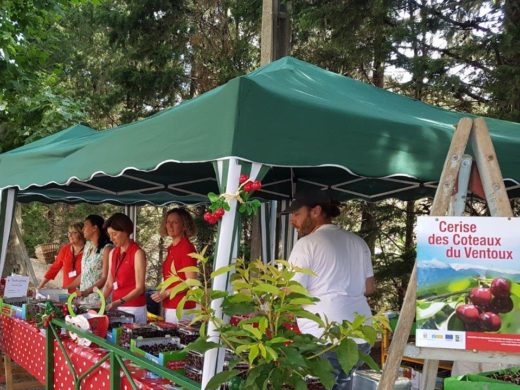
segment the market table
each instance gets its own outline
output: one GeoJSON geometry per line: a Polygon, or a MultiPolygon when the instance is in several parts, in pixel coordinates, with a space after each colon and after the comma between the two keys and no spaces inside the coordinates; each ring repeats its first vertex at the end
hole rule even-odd
{"type": "MultiPolygon", "coordinates": [[[[46,356],[45,349],[46,337],[37,327],[30,323],[19,319],[0,315],[0,346],[4,354],[9,357],[42,383],[46,384],[46,356]]],[[[106,350],[95,346],[91,347],[79,346],[66,336],[62,336],[63,345],[78,375],[82,374],[98,362],[107,354],[106,350]]],[[[73,377],[67,365],[66,360],[57,342],[54,342],[54,389],[74,389],[73,377]]],[[[128,362],[127,366],[132,378],[140,389],[156,390],[175,389],[169,380],[158,378],[151,378],[148,371],[128,362]]],[[[110,361],[106,361],[81,381],[81,389],[110,389],[110,361]]],[[[120,387],[125,390],[132,389],[128,381],[123,375],[120,387]]]]}

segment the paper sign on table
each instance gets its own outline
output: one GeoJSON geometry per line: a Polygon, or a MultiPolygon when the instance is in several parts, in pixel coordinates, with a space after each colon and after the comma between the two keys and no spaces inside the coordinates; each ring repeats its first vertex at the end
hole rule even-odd
{"type": "Polygon", "coordinates": [[[28,289],[29,281],[29,276],[17,275],[13,274],[13,275],[6,277],[6,284],[4,292],[4,298],[11,298],[26,297],[28,289]]]}

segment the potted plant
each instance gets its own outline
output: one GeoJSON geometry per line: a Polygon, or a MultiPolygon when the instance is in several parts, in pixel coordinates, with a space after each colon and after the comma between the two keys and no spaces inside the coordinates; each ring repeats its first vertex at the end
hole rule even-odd
{"type": "MultiPolygon", "coordinates": [[[[336,350],[342,369],[348,373],[360,358],[372,368],[378,369],[377,365],[370,356],[359,352],[353,337],[360,338],[373,345],[380,330],[389,324],[383,314],[374,316],[369,325],[363,316],[357,316],[353,322],[331,323],[301,307],[317,301],[302,285],[291,279],[298,272],[314,275],[308,270],[295,267],[281,259],[272,264],[265,264],[260,260],[248,262],[238,258],[235,264],[211,272],[211,279],[228,271],[234,271],[231,280],[231,291],[216,291],[211,289],[211,281],[206,276],[208,261],[204,251],[191,255],[198,260],[202,280],[189,279],[184,281],[174,273],[158,287],[164,289],[175,281],[179,283],[170,291],[172,297],[181,291],[187,290],[187,294],[177,307],[179,316],[187,300],[196,301],[199,308],[190,311],[194,316],[193,322],[201,322],[200,337],[186,348],[203,353],[212,348],[223,347],[232,352],[233,358],[229,363],[228,368],[211,379],[206,388],[217,389],[219,385],[231,381],[239,375],[243,378],[237,386],[242,389],[290,388],[301,389],[307,388],[306,378],[318,378],[324,388],[331,389],[335,381],[330,363],[321,357],[327,351],[336,350]],[[296,317],[312,319],[325,331],[320,339],[307,334],[300,334],[294,325],[296,317]],[[217,316],[211,305],[213,299],[221,299],[223,313],[230,317],[248,315],[232,325],[217,316]],[[220,334],[220,343],[209,342],[206,335],[206,328],[209,321],[215,325],[220,334]],[[237,369],[237,364],[246,362],[246,372],[237,369]]],[[[188,267],[176,272],[196,271],[194,267],[188,267]]]]}

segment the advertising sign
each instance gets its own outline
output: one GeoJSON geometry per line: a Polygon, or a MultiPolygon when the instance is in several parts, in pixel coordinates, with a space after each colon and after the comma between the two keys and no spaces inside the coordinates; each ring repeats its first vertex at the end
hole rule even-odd
{"type": "Polygon", "coordinates": [[[417,267],[416,346],[427,347],[515,352],[520,351],[520,219],[495,217],[419,217],[417,224],[417,267]]]}

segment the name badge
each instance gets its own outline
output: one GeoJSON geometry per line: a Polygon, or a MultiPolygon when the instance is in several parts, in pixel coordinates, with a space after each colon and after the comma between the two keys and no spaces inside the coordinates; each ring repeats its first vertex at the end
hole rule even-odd
{"type": "Polygon", "coordinates": [[[74,271],[70,271],[68,274],[69,278],[72,278],[77,276],[77,274],[76,270],[72,270],[74,271]]]}
{"type": "Polygon", "coordinates": [[[117,282],[114,282],[113,285],[113,290],[117,290],[118,288],[118,286],[117,282]]]}

